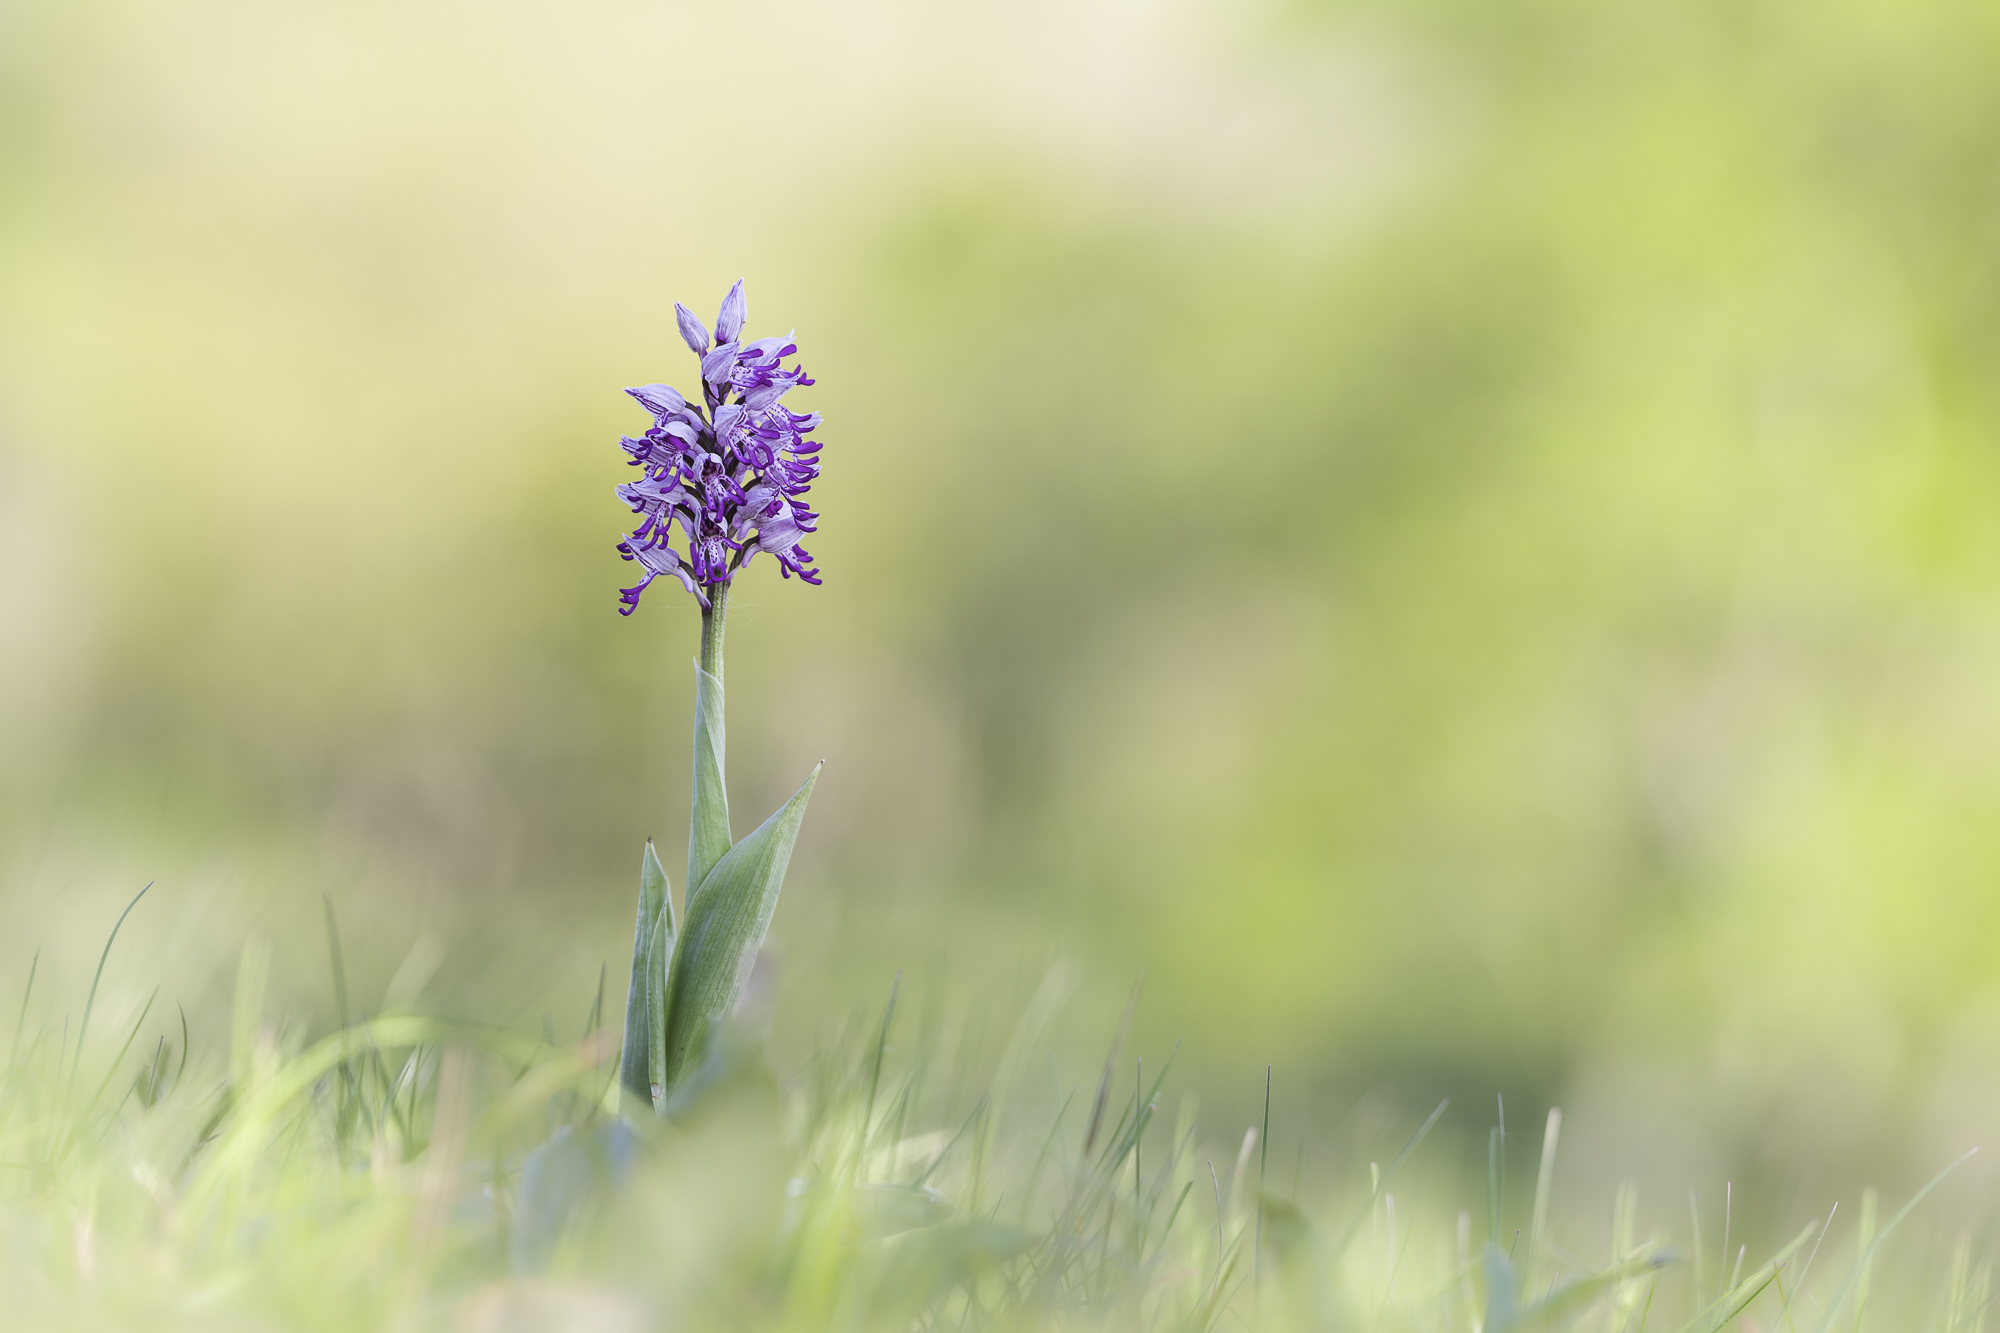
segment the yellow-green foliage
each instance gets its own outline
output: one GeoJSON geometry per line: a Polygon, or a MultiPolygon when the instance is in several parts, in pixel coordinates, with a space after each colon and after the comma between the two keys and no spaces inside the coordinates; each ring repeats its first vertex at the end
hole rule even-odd
{"type": "MultiPolygon", "coordinates": [[[[1909,1210],[1841,1245],[1815,1270],[1823,1236],[1817,1219],[1768,1260],[1705,1277],[1659,1236],[1640,1237],[1629,1191],[1618,1200],[1608,1253],[1574,1250],[1546,1227],[1559,1119],[1551,1115],[1524,1238],[1496,1197],[1476,1236],[1470,1213],[1398,1192],[1402,1171],[1446,1108],[1423,1122],[1394,1160],[1370,1165],[1362,1192],[1306,1196],[1268,1174],[1261,1127],[1219,1142],[1160,1070],[1123,1075],[1116,1048],[1094,1088],[1045,1082],[1040,1047],[1061,983],[1044,983],[997,1066],[974,1083],[951,1042],[901,1037],[894,1005],[781,1080],[741,1019],[718,1036],[708,1062],[667,1119],[617,1117],[616,1048],[598,1006],[580,1039],[558,1045],[481,1024],[390,1013],[312,1036],[263,1016],[267,953],[253,945],[239,967],[236,1029],[226,1062],[162,1041],[152,1052],[76,1050],[48,1025],[23,1031],[0,1085],[0,1265],[9,1329],[594,1330],[1162,1329],[1407,1330],[1411,1333],[1717,1333],[1743,1317],[1817,1330],[1858,1328],[1869,1262],[1909,1210]]],[[[1962,1239],[1936,1298],[1921,1292],[1910,1310],[1871,1309],[1875,1327],[1973,1333],[1982,1321],[1990,1271],[1962,1239]]]]}

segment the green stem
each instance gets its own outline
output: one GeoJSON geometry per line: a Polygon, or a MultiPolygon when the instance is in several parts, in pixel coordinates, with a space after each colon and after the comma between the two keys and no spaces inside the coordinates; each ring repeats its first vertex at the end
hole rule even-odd
{"type": "Polygon", "coordinates": [[[729,585],[723,584],[710,589],[710,606],[703,611],[694,736],[693,784],[688,867],[685,886],[689,911],[706,875],[731,846],[724,768],[726,751],[723,682],[723,641],[729,585]]]}
{"type": "Polygon", "coordinates": [[[716,585],[709,590],[710,606],[703,610],[700,645],[700,667],[721,683],[723,679],[723,654],[725,623],[730,583],[716,585]]]}

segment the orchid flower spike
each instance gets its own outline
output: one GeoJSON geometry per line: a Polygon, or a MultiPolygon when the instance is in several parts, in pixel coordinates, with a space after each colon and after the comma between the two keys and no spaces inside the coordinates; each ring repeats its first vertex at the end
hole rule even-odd
{"type": "Polygon", "coordinates": [[[802,366],[783,364],[799,350],[791,334],[744,342],[741,337],[748,309],[742,280],[737,281],[720,304],[714,338],[686,305],[675,303],[676,322],[683,339],[700,360],[701,401],[698,406],[669,385],[655,384],[626,390],[652,418],[641,434],[620,439],[630,464],[644,470],[639,480],[616,487],[617,496],[642,520],[617,546],[622,558],[639,564],[643,577],[620,593],[620,614],[631,615],[648,585],[663,574],[676,580],[707,609],[713,591],[759,554],[771,554],[783,575],[818,585],[820,575],[803,543],[819,519],[804,498],[819,475],[820,442],[810,437],[821,421],[819,414],[793,412],[781,400],[793,389],[813,385],[802,366]],[[677,527],[685,552],[671,547],[677,527]]]}

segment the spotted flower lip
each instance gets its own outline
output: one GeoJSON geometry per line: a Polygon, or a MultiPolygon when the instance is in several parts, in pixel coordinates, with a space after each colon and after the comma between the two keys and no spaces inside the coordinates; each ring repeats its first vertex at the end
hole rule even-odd
{"type": "Polygon", "coordinates": [[[625,390],[653,419],[641,435],[620,437],[630,465],[644,469],[641,479],[615,488],[620,498],[642,520],[617,546],[622,558],[639,564],[643,577],[620,593],[620,615],[632,615],[645,589],[660,576],[675,578],[707,609],[713,591],[761,553],[774,557],[782,575],[818,585],[821,578],[802,540],[817,530],[817,515],[803,498],[819,475],[821,441],[810,437],[821,421],[819,414],[793,412],[781,401],[793,389],[814,384],[801,366],[783,364],[798,351],[794,334],[742,341],[748,307],[741,279],[722,300],[713,335],[687,307],[676,302],[674,318],[682,339],[700,360],[701,404],[695,404],[670,385],[652,384],[625,390]],[[670,545],[678,528],[685,554],[670,545]]]}

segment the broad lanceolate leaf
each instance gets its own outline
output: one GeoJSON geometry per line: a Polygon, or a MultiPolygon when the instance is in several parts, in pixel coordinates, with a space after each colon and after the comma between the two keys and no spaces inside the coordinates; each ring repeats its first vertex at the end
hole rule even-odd
{"type": "Polygon", "coordinates": [[[674,941],[667,931],[666,913],[656,920],[646,957],[647,1015],[647,1056],[648,1100],[656,1112],[663,1103],[664,1087],[663,1079],[669,998],[668,976],[674,941]]]}
{"type": "MultiPolygon", "coordinates": [[[[654,999],[665,1000],[662,982],[648,982],[648,962],[656,933],[664,932],[666,952],[670,954],[675,930],[671,890],[650,838],[644,849],[630,982],[628,991],[620,1069],[621,1090],[646,1105],[651,1105],[649,1057],[656,1040],[655,1022],[663,1032],[663,1016],[656,1020],[654,999]]],[[[663,968],[655,961],[652,971],[663,979],[663,968]]]]}
{"type": "Polygon", "coordinates": [[[697,889],[732,845],[724,776],[726,745],[722,680],[697,666],[697,685],[693,753],[693,785],[686,888],[690,913],[697,889]]]}
{"type": "Polygon", "coordinates": [[[664,1087],[668,1094],[697,1065],[710,1026],[729,1012],[739,996],[770,923],[811,790],[819,772],[818,766],[788,803],[719,859],[699,888],[690,894],[685,922],[670,966],[664,1087]]]}

